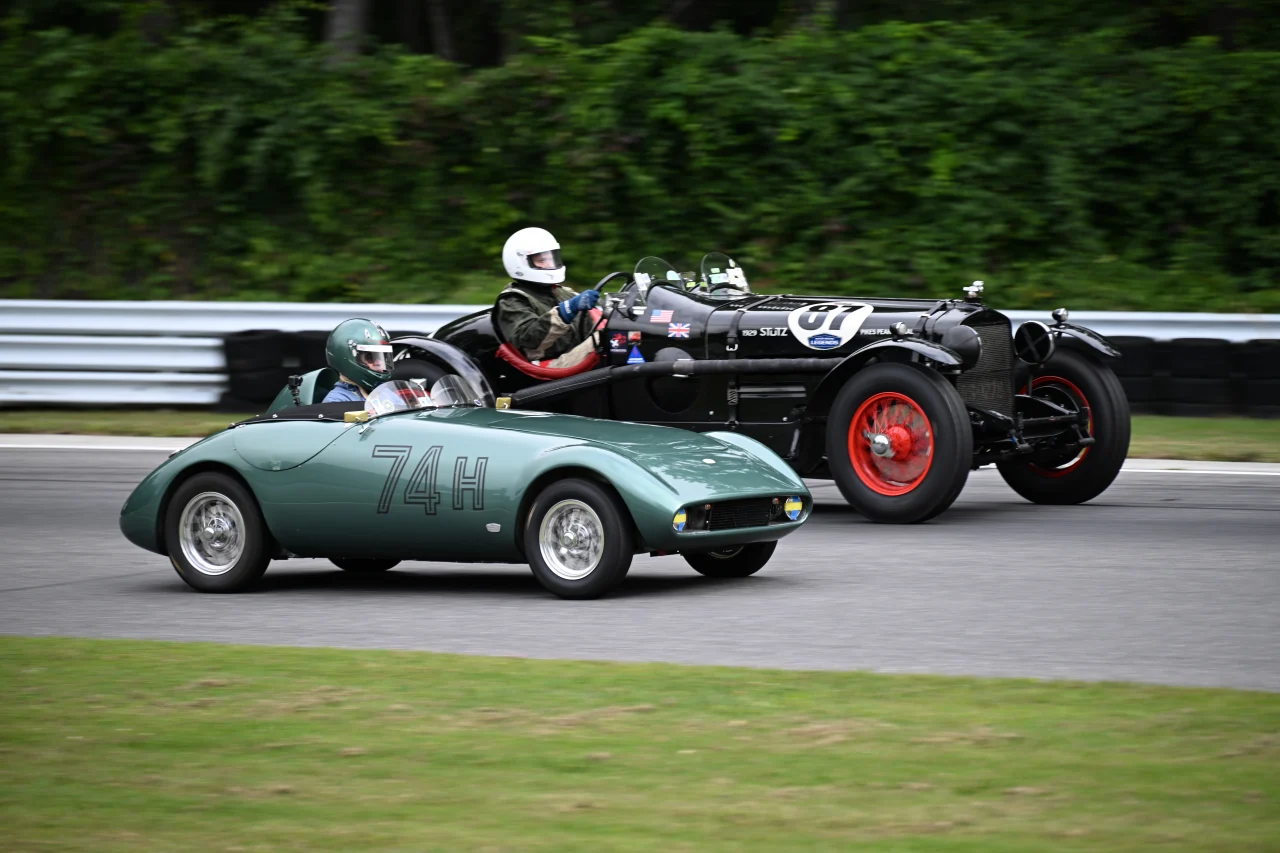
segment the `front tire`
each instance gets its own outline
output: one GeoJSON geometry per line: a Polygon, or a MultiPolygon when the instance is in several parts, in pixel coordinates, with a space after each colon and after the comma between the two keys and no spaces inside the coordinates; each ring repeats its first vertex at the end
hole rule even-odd
{"type": "Polygon", "coordinates": [[[1126,458],[1130,440],[1130,415],[1128,402],[1118,378],[1109,367],[1086,355],[1069,349],[1058,349],[1032,383],[1030,393],[1072,410],[1088,409],[1089,415],[1089,432],[1096,442],[1079,453],[1066,452],[1060,457],[1035,463],[1016,461],[1000,463],[998,469],[1005,482],[1022,497],[1034,503],[1053,505],[1079,504],[1095,498],[1108,488],[1117,476],[1126,458]]]}
{"type": "Polygon", "coordinates": [[[170,500],[164,522],[165,544],[172,564],[180,577],[195,590],[211,593],[233,593],[246,589],[259,579],[269,565],[272,548],[271,539],[257,503],[250,491],[238,481],[225,474],[209,472],[194,475],[179,486],[170,500]]]}
{"type": "Polygon", "coordinates": [[[876,523],[918,523],[932,518],[951,505],[964,487],[974,454],[972,429],[965,404],[954,387],[935,371],[910,363],[881,363],[862,369],[846,382],[835,398],[827,421],[826,449],[830,471],[843,496],[855,510],[876,523]]]}
{"type": "Polygon", "coordinates": [[[722,578],[743,578],[753,575],[766,565],[772,556],[777,546],[776,541],[749,544],[705,552],[683,553],[684,559],[694,570],[707,577],[722,578]]]}
{"type": "Polygon", "coordinates": [[[622,581],[629,569],[632,557],[631,521],[625,510],[608,490],[589,480],[571,478],[548,485],[534,501],[524,533],[525,550],[535,577],[550,592],[567,599],[587,599],[599,597],[622,581]]]}
{"type": "Polygon", "coordinates": [[[344,571],[356,574],[371,574],[385,572],[393,568],[399,564],[400,560],[385,559],[331,558],[330,562],[344,571]]]}

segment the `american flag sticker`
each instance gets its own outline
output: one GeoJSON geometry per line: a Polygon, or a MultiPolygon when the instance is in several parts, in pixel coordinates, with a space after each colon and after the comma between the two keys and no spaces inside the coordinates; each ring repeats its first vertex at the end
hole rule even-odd
{"type": "Polygon", "coordinates": [[[650,323],[670,323],[673,318],[673,310],[652,309],[650,323]]]}
{"type": "Polygon", "coordinates": [[[690,338],[690,324],[686,323],[669,323],[667,336],[671,338],[690,338]]]}

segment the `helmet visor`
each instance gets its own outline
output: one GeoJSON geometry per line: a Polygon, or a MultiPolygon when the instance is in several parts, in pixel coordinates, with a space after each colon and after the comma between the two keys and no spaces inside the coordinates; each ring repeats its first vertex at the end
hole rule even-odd
{"type": "Polygon", "coordinates": [[[560,269],[563,265],[561,258],[561,251],[558,249],[529,254],[527,257],[527,261],[530,268],[538,270],[553,270],[560,269]]]}
{"type": "Polygon", "coordinates": [[[360,366],[377,373],[385,373],[389,371],[389,357],[393,347],[387,345],[356,345],[355,360],[360,366]]]}

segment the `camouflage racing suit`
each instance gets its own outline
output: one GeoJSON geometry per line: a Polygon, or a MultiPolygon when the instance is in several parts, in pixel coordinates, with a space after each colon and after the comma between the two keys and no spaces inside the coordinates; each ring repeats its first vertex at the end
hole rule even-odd
{"type": "Polygon", "coordinates": [[[596,321],[592,312],[581,311],[568,323],[563,321],[557,309],[557,305],[577,295],[572,289],[559,285],[542,285],[512,281],[500,294],[497,300],[497,318],[503,336],[531,361],[546,367],[561,368],[575,366],[593,352],[596,345],[592,331],[596,321]]]}

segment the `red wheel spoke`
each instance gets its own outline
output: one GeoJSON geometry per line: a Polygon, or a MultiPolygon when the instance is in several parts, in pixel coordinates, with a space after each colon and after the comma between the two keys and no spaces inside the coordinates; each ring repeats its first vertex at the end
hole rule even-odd
{"type": "Polygon", "coordinates": [[[860,480],[875,492],[890,496],[906,494],[914,489],[923,481],[931,466],[933,440],[931,426],[923,410],[915,401],[903,394],[884,392],[873,396],[861,404],[851,420],[848,441],[851,462],[860,480]]]}

